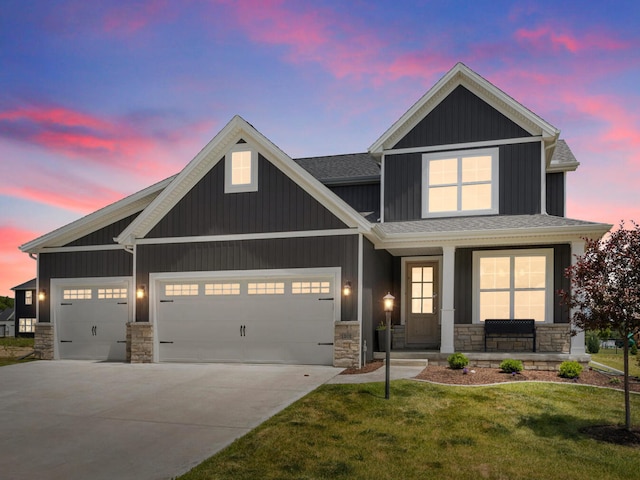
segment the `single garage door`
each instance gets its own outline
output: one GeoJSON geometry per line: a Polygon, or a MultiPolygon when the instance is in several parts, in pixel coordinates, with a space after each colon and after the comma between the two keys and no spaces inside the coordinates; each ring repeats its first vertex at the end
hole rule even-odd
{"type": "Polygon", "coordinates": [[[263,277],[168,281],[158,281],[157,326],[159,361],[283,363],[332,365],[333,361],[334,299],[334,276],[276,276],[263,277]]]}
{"type": "Polygon", "coordinates": [[[129,292],[126,283],[116,285],[102,286],[97,285],[63,286],[58,289],[59,300],[56,306],[56,317],[59,359],[85,359],[109,361],[126,361],[126,326],[129,316],[129,292]]]}

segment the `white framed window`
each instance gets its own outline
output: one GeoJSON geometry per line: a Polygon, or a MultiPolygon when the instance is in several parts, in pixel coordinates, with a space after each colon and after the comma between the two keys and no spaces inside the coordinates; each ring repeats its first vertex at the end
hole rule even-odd
{"type": "Polygon", "coordinates": [[[199,284],[166,284],[165,287],[165,296],[195,296],[199,295],[199,284]]]}
{"type": "Polygon", "coordinates": [[[252,192],[258,190],[258,153],[246,143],[241,143],[235,145],[225,156],[225,193],[231,193],[252,192]]]}
{"type": "Polygon", "coordinates": [[[205,295],[240,295],[240,283],[213,283],[211,284],[205,284],[205,295]]]}
{"type": "Polygon", "coordinates": [[[25,305],[32,305],[33,303],[33,291],[29,290],[28,290],[26,291],[25,292],[25,305]]]}
{"type": "Polygon", "coordinates": [[[473,255],[473,289],[474,295],[473,314],[475,323],[482,322],[487,319],[533,319],[539,322],[553,322],[553,249],[527,249],[525,250],[495,251],[476,251],[473,255]]]}
{"type": "Polygon", "coordinates": [[[63,300],[88,300],[92,299],[92,289],[63,289],[63,300]]]}
{"type": "Polygon", "coordinates": [[[248,283],[248,288],[247,293],[250,295],[277,295],[284,294],[285,286],[284,282],[259,282],[253,283],[248,283]]]}
{"type": "Polygon", "coordinates": [[[331,284],[327,281],[293,281],[291,285],[291,290],[292,294],[296,295],[301,294],[305,294],[330,293],[331,289],[331,284]]]}
{"type": "Polygon", "coordinates": [[[498,148],[424,154],[422,158],[422,180],[423,184],[422,201],[422,218],[464,215],[497,214],[499,198],[498,193],[498,152],[498,148]]]}
{"type": "Polygon", "coordinates": [[[36,320],[35,318],[19,318],[18,328],[20,333],[31,333],[35,332],[35,328],[36,320]]]}
{"type": "Polygon", "coordinates": [[[98,288],[97,295],[98,299],[126,299],[128,294],[126,288],[98,288]]]}

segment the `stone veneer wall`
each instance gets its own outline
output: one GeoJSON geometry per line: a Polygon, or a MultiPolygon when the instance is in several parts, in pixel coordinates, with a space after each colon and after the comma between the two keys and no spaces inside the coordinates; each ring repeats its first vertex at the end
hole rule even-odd
{"type": "Polygon", "coordinates": [[[339,321],[334,323],[334,366],[344,368],[360,367],[360,323],[356,321],[339,321]]]}
{"type": "Polygon", "coordinates": [[[126,360],[130,363],[153,363],[153,325],[149,322],[131,322],[126,324],[126,360]]]}
{"type": "Polygon", "coordinates": [[[54,329],[52,323],[41,323],[37,322],[35,326],[34,344],[35,358],[42,360],[53,360],[54,356],[54,329]]]}
{"type": "MultiPolygon", "coordinates": [[[[536,328],[536,353],[570,353],[570,328],[568,324],[538,324],[536,328]]],[[[484,324],[460,324],[455,326],[455,350],[462,352],[484,352],[484,324]]],[[[520,340],[511,338],[503,339],[490,338],[487,342],[487,351],[525,351],[529,352],[533,351],[532,339],[524,339],[520,340]]]]}

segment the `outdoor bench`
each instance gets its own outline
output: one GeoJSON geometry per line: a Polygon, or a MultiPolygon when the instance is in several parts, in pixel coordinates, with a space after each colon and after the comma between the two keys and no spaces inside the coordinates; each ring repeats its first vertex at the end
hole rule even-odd
{"type": "Polygon", "coordinates": [[[487,350],[487,338],[506,338],[510,339],[533,338],[533,352],[536,352],[536,333],[535,320],[531,319],[520,319],[516,320],[512,319],[505,320],[493,319],[487,319],[484,323],[485,330],[484,345],[485,353],[487,350]]]}

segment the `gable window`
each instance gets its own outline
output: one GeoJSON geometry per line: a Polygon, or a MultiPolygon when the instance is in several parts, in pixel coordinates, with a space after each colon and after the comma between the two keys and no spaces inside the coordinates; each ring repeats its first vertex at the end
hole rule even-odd
{"type": "Polygon", "coordinates": [[[533,250],[499,251],[474,251],[474,318],[476,322],[482,322],[487,319],[533,319],[540,322],[552,321],[553,303],[553,249],[539,249],[533,250]]]}
{"type": "Polygon", "coordinates": [[[237,145],[225,156],[225,193],[253,192],[258,190],[258,155],[256,151],[251,149],[245,142],[237,145]]]}
{"type": "Polygon", "coordinates": [[[451,152],[444,152],[432,154],[424,154],[422,162],[423,198],[422,217],[437,217],[463,215],[498,214],[498,148],[486,149],[451,152]]]}
{"type": "Polygon", "coordinates": [[[33,303],[33,292],[29,290],[28,290],[26,291],[25,292],[25,305],[32,305],[33,303]]]}

